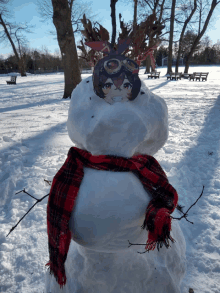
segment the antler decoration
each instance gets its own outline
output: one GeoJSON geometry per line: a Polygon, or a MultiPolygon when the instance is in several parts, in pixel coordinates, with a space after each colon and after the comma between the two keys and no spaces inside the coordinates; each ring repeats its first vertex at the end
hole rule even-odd
{"type": "Polygon", "coordinates": [[[92,24],[90,20],[86,18],[85,13],[82,20],[81,18],[81,21],[85,29],[81,31],[85,38],[85,44],[91,47],[92,48],[88,53],[86,50],[82,40],[80,41],[82,46],[76,46],[81,50],[83,54],[81,58],[85,59],[90,65],[92,68],[96,64],[98,60],[102,58],[102,56],[99,52],[98,54],[97,51],[101,51],[105,53],[109,52],[108,42],[109,38],[109,34],[108,32],[103,26],[96,22],[99,26],[99,30],[96,26],[92,27],[92,24]]]}
{"type": "Polygon", "coordinates": [[[150,55],[152,66],[155,67],[155,60],[153,54],[153,52],[157,47],[160,43],[157,36],[154,40],[155,35],[159,36],[162,32],[162,30],[165,26],[160,24],[156,20],[156,16],[157,15],[153,14],[147,17],[147,19],[135,27],[135,31],[128,28],[128,25],[124,24],[124,23],[121,19],[121,14],[119,15],[120,23],[120,27],[122,32],[119,34],[119,38],[125,38],[127,35],[132,41],[132,48],[130,51],[130,58],[136,59],[136,62],[140,65],[142,61],[146,59],[147,55],[150,55]],[[147,45],[146,42],[147,40],[151,40],[151,45],[147,45]]]}
{"type": "Polygon", "coordinates": [[[82,46],[76,46],[81,50],[83,54],[81,57],[82,58],[89,62],[90,66],[95,66],[99,59],[103,58],[103,56],[111,54],[111,53],[128,55],[128,58],[135,59],[139,66],[142,61],[146,59],[147,55],[150,55],[152,67],[155,68],[155,60],[153,54],[154,51],[160,43],[158,37],[162,32],[162,30],[165,26],[157,22],[155,14],[149,15],[146,20],[135,26],[135,32],[127,25],[121,20],[122,16],[119,14],[121,33],[119,33],[118,44],[111,45],[108,41],[109,41],[109,34],[107,30],[102,26],[98,22],[99,30],[96,26],[92,27],[91,21],[86,19],[85,13],[81,21],[84,27],[84,31],[81,31],[85,38],[85,45],[89,46],[91,49],[88,54],[84,46],[83,41],[81,41],[82,46]],[[150,41],[150,44],[147,45],[146,41],[150,41]]]}

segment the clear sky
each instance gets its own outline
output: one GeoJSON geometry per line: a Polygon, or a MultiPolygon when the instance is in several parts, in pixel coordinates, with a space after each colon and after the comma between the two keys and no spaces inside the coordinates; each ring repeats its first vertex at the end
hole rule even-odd
{"type": "MultiPolygon", "coordinates": [[[[27,22],[35,26],[32,30],[33,33],[27,35],[29,42],[29,47],[35,49],[40,49],[44,46],[48,47],[49,52],[53,53],[59,48],[55,37],[49,34],[49,31],[54,30],[54,26],[52,20],[47,22],[48,23],[43,23],[38,11],[37,0],[10,0],[10,7],[11,11],[14,15],[14,20],[17,22],[27,22]]],[[[90,0],[92,13],[97,13],[100,23],[110,31],[111,33],[110,0],[90,0]]],[[[206,34],[210,36],[211,39],[215,44],[219,38],[220,40],[220,14],[219,9],[215,13],[212,21],[206,34]]],[[[118,22],[118,14],[121,13],[124,20],[128,21],[133,19],[133,12],[132,5],[127,4],[124,0],[123,2],[119,0],[116,5],[116,16],[118,22]]],[[[0,54],[4,55],[12,52],[11,45],[0,44],[0,54]]],[[[117,23],[117,29],[119,29],[119,23],[117,23]]],[[[89,2],[84,0],[81,2],[89,2]]],[[[79,37],[75,39],[79,40],[79,37]]]]}

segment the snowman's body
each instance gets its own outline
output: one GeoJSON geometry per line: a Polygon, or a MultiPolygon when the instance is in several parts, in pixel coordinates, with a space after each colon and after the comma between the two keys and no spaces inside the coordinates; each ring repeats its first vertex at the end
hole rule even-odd
{"type": "MultiPolygon", "coordinates": [[[[180,293],[180,283],[183,277],[185,269],[185,240],[177,222],[173,220],[171,235],[176,241],[168,250],[164,246],[159,252],[155,250],[144,254],[137,254],[138,250],[144,252],[144,246],[132,246],[128,248],[128,240],[132,243],[146,243],[148,232],[140,227],[144,220],[146,208],[151,198],[138,178],[132,172],[110,172],[84,168],[84,177],[82,181],[70,222],[70,229],[72,233],[72,240],[65,265],[67,280],[66,284],[62,290],[53,277],[47,275],[46,282],[46,292],[56,293],[60,292],[71,293],[143,293],[147,292],[162,293],[180,293]]],[[[91,76],[81,82],[73,92],[69,113],[68,130],[70,137],[79,148],[85,149],[95,155],[116,155],[126,157],[131,157],[136,153],[153,155],[162,147],[167,138],[168,132],[167,109],[165,102],[153,94],[142,84],[141,90],[135,101],[123,102],[116,102],[111,105],[94,94],[91,76]]]]}

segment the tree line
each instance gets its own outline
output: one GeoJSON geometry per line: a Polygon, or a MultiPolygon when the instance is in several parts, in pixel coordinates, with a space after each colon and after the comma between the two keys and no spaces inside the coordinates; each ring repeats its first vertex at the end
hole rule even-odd
{"type": "MultiPolygon", "coordinates": [[[[220,64],[220,40],[216,44],[212,44],[212,42],[208,36],[205,36],[202,40],[198,42],[193,55],[190,60],[190,64],[193,65],[218,64],[220,64]]],[[[182,40],[182,45],[180,53],[180,57],[182,61],[183,66],[186,62],[187,55],[189,54],[191,46],[198,35],[193,31],[187,31],[182,40]]],[[[165,45],[161,45],[154,53],[157,65],[162,66],[163,64],[162,59],[168,57],[169,52],[169,48],[165,45]]],[[[172,55],[173,61],[172,63],[175,67],[179,51],[178,48],[178,44],[174,44],[172,55]]],[[[179,62],[178,68],[180,64],[179,62]]]]}
{"type": "MultiPolygon", "coordinates": [[[[38,73],[64,71],[64,68],[61,56],[59,50],[52,54],[49,50],[45,47],[40,50],[36,49],[31,49],[23,47],[21,49],[23,58],[24,66],[25,71],[32,73],[38,73]]],[[[196,65],[209,64],[220,64],[220,40],[216,44],[212,44],[212,42],[208,36],[206,36],[199,42],[191,59],[190,64],[196,65]]],[[[8,73],[14,71],[19,72],[19,64],[15,55],[11,54],[10,56],[5,59],[0,57],[0,73],[8,73]]],[[[194,41],[197,35],[194,31],[187,31],[183,38],[182,43],[182,49],[179,56],[183,59],[183,64],[185,64],[187,54],[189,54],[190,46],[194,41]]],[[[169,49],[167,45],[160,45],[154,54],[157,66],[162,66],[163,64],[162,59],[168,57],[169,49]]],[[[80,57],[79,52],[78,51],[78,59],[80,71],[90,69],[90,67],[86,61],[80,57]]],[[[174,43],[174,48],[172,57],[174,61],[172,65],[176,65],[176,61],[178,54],[178,45],[174,43]]],[[[141,64],[146,66],[146,61],[141,64]]]]}
{"type": "MultiPolygon", "coordinates": [[[[22,53],[22,58],[24,71],[30,73],[38,73],[55,72],[59,71],[60,72],[64,72],[64,67],[60,52],[58,50],[54,53],[50,53],[48,49],[45,47],[40,50],[38,49],[31,49],[27,47],[23,47],[21,51],[22,53]]],[[[14,72],[20,72],[19,67],[19,63],[15,55],[11,54],[6,58],[0,57],[0,74],[14,72]]],[[[84,69],[90,69],[89,65],[82,59],[78,56],[78,60],[80,72],[84,69]]]]}
{"type": "MultiPolygon", "coordinates": [[[[167,56],[168,60],[167,67],[167,72],[172,72],[172,68],[173,56],[176,60],[175,71],[178,72],[181,58],[185,60],[185,73],[188,72],[190,64],[219,64],[219,43],[212,45],[210,41],[204,36],[210,23],[213,19],[213,15],[219,4],[220,0],[129,0],[109,0],[111,9],[116,7],[118,1],[133,4],[133,18],[128,24],[133,30],[150,15],[155,15],[155,26],[164,26],[163,33],[157,34],[153,33],[148,35],[146,39],[146,44],[150,47],[155,43],[155,37],[160,44],[154,54],[156,58],[157,65],[161,64],[162,58],[167,56]]],[[[10,22],[10,15],[8,7],[10,0],[0,0],[0,26],[3,28],[0,31],[0,40],[4,40],[10,43],[14,54],[6,61],[16,63],[20,71],[22,76],[25,76],[25,68],[32,70],[38,68],[59,68],[64,70],[64,85],[65,83],[63,98],[67,98],[71,96],[72,91],[81,80],[81,75],[80,68],[88,66],[78,57],[77,46],[75,38],[78,33],[83,40],[83,28],[81,20],[85,13],[88,20],[89,18],[92,24],[97,23],[97,15],[92,15],[90,8],[79,0],[38,0],[38,4],[41,12],[41,17],[45,20],[53,22],[60,51],[60,57],[48,53],[35,50],[24,51],[26,40],[23,33],[29,33],[31,28],[27,25],[16,25],[10,22]]],[[[149,55],[144,62],[147,72],[152,71],[150,58],[149,55]]],[[[113,30],[115,32],[115,26],[113,30]]]]}

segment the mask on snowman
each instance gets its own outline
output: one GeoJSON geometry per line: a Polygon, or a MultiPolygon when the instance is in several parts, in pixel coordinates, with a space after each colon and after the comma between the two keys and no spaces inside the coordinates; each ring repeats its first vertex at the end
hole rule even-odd
{"type": "Polygon", "coordinates": [[[110,49],[110,44],[103,42],[90,42],[84,43],[92,48],[97,51],[100,51],[108,55],[98,61],[94,68],[93,77],[93,85],[96,95],[103,99],[110,104],[120,101],[121,102],[126,102],[134,100],[140,92],[141,82],[139,76],[138,77],[139,68],[138,64],[133,60],[121,54],[128,47],[130,43],[129,38],[120,45],[117,51],[110,49]]]}

